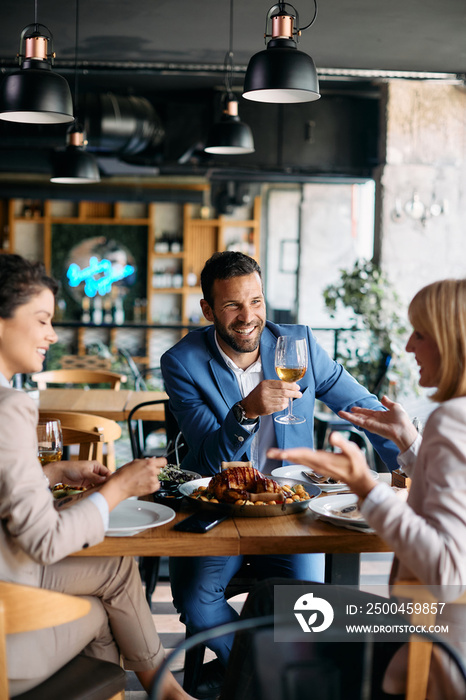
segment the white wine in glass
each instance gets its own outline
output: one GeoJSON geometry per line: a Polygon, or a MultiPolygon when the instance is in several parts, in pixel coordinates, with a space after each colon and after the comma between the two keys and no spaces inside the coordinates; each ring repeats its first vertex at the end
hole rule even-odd
{"type": "MultiPolygon", "coordinates": [[[[275,353],[275,369],[278,376],[282,381],[291,382],[296,382],[303,377],[307,369],[308,362],[307,343],[306,339],[298,339],[288,336],[280,336],[277,341],[275,353]]],[[[290,398],[288,410],[286,414],[275,417],[276,422],[284,424],[298,424],[306,421],[306,417],[297,416],[293,415],[292,402],[290,398]]]]}
{"type": "Polygon", "coordinates": [[[61,424],[59,420],[53,420],[39,423],[37,427],[38,445],[38,456],[42,466],[45,466],[47,463],[61,461],[63,454],[63,441],[61,428],[61,424]]]}

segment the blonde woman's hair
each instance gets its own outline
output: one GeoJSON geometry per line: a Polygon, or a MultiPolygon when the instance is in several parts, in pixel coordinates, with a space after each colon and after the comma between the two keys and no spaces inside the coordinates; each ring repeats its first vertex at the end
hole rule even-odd
{"type": "Polygon", "coordinates": [[[414,297],[410,304],[408,311],[409,320],[415,329],[430,336],[436,344],[440,355],[440,369],[436,392],[430,397],[433,401],[442,402],[454,397],[466,395],[466,279],[447,279],[430,284],[421,289],[414,297]]]}

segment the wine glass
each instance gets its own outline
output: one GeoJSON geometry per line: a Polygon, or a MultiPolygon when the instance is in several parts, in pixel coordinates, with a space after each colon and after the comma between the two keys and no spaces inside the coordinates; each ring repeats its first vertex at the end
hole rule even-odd
{"type": "MultiPolygon", "coordinates": [[[[305,338],[299,339],[287,336],[278,337],[275,353],[275,369],[278,376],[281,380],[289,382],[295,382],[302,378],[306,372],[308,363],[307,342],[305,338]]],[[[297,424],[306,422],[306,418],[294,415],[292,409],[292,400],[290,397],[288,411],[286,414],[275,417],[276,422],[284,424],[297,424]]]]}
{"type": "Polygon", "coordinates": [[[53,420],[39,423],[37,427],[38,445],[38,456],[42,466],[45,466],[47,463],[61,461],[63,453],[63,442],[61,424],[59,420],[53,420]]]}

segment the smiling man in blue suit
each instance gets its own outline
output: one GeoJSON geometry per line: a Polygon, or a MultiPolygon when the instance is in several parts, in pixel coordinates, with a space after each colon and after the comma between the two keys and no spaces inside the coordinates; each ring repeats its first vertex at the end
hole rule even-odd
{"type": "MultiPolygon", "coordinates": [[[[260,267],[255,260],[239,252],[228,251],[214,254],[206,263],[201,275],[202,294],[201,307],[205,317],[213,325],[191,332],[161,357],[161,367],[170,405],[189,448],[181,466],[208,475],[219,473],[221,461],[250,461],[265,474],[282,463],[267,460],[266,454],[269,447],[313,446],[313,421],[315,398],[319,399],[334,411],[349,410],[353,405],[385,410],[378,400],[356,381],[319,346],[309,327],[302,325],[277,325],[267,321],[260,267]],[[307,339],[309,363],[306,373],[298,384],[277,380],[274,363],[276,341],[281,334],[307,339]],[[306,416],[306,422],[295,425],[283,425],[274,421],[274,416],[287,408],[290,398],[294,400],[293,408],[297,415],[306,416]]],[[[170,559],[170,577],[175,606],[191,633],[236,619],[237,615],[225,599],[224,590],[243,562],[244,557],[189,557],[170,559]]],[[[278,576],[323,582],[324,556],[319,554],[249,557],[258,579],[278,576]]],[[[390,470],[397,468],[396,458],[398,451],[394,444],[374,435],[368,434],[376,450],[390,470]]],[[[226,664],[231,646],[232,638],[219,638],[210,644],[222,663],[226,664]]]]}

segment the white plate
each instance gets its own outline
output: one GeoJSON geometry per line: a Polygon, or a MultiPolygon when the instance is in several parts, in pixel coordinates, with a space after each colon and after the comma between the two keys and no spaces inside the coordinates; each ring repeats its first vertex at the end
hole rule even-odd
{"type": "Polygon", "coordinates": [[[206,478],[201,478],[186,482],[178,486],[178,490],[185,496],[190,496],[195,490],[201,486],[207,487],[212,477],[204,477],[206,478]]]}
{"type": "Polygon", "coordinates": [[[116,506],[110,513],[109,526],[106,532],[106,536],[130,536],[138,533],[150,528],[156,527],[167,523],[174,519],[175,515],[175,511],[165,505],[131,499],[127,499],[116,506]]]}
{"type": "Polygon", "coordinates": [[[342,513],[341,510],[357,504],[358,498],[355,494],[343,494],[341,495],[325,496],[314,500],[309,504],[309,508],[322,519],[344,527],[349,526],[367,529],[369,526],[360,513],[358,518],[351,517],[352,513],[342,513]]]}
{"type": "MultiPolygon", "coordinates": [[[[292,465],[282,466],[271,471],[272,476],[286,478],[290,478],[298,480],[306,484],[308,481],[302,474],[303,471],[312,471],[310,468],[303,465],[293,464],[292,465]]],[[[345,483],[329,484],[324,483],[322,484],[317,484],[323,492],[342,491],[349,490],[349,486],[345,483]]],[[[375,480],[379,479],[379,474],[375,471],[369,470],[372,476],[375,480]]],[[[310,480],[309,483],[313,483],[310,480]]]]}

